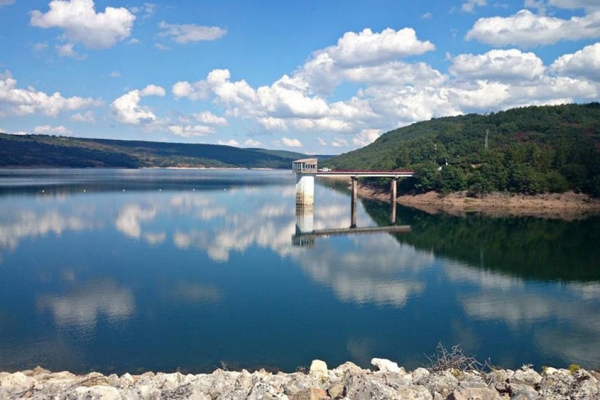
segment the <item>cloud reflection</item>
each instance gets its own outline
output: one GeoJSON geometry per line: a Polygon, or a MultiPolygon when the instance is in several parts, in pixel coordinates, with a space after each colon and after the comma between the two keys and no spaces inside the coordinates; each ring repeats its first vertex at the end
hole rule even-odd
{"type": "Polygon", "coordinates": [[[575,282],[564,285],[560,283],[547,283],[541,288],[528,287],[523,279],[477,268],[464,266],[448,260],[444,265],[444,269],[450,280],[468,282],[475,285],[479,290],[474,294],[457,294],[458,302],[471,319],[504,321],[514,332],[533,330],[535,344],[546,354],[557,356],[569,363],[577,362],[587,366],[598,360],[589,355],[597,353],[600,348],[600,321],[598,314],[600,307],[600,284],[575,282]],[[552,322],[552,328],[547,327],[546,322],[552,322]],[[586,300],[584,304],[576,298],[586,300]]]}
{"type": "Polygon", "coordinates": [[[141,223],[151,221],[156,217],[157,211],[154,207],[143,207],[138,204],[128,204],[121,209],[115,221],[115,225],[117,229],[126,235],[137,240],[141,237],[141,223]]]}
{"type": "Polygon", "coordinates": [[[133,293],[128,289],[120,286],[111,280],[104,280],[88,283],[80,286],[65,295],[58,295],[46,294],[38,297],[37,304],[41,310],[48,310],[53,314],[56,325],[71,325],[91,329],[95,327],[98,319],[102,315],[112,322],[121,321],[129,318],[135,313],[135,305],[133,293]]]}

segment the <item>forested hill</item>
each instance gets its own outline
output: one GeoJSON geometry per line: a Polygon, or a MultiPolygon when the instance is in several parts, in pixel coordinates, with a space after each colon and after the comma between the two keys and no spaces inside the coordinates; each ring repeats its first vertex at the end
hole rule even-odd
{"type": "Polygon", "coordinates": [[[67,167],[71,168],[94,167],[111,167],[130,168],[153,167],[228,167],[251,168],[291,168],[291,160],[307,157],[303,154],[283,151],[257,149],[244,149],[235,147],[218,145],[153,142],[98,139],[87,139],[38,135],[9,135],[0,133],[0,167],[67,167]]]}
{"type": "Polygon", "coordinates": [[[486,115],[469,115],[439,118],[413,124],[384,134],[373,143],[361,149],[332,158],[323,164],[329,167],[339,169],[415,169],[418,177],[404,181],[404,190],[449,192],[467,190],[474,194],[482,194],[493,191],[505,191],[529,194],[548,192],[581,191],[600,197],[600,103],[590,103],[581,105],[537,106],[519,108],[486,115]],[[486,131],[488,137],[486,149],[486,131]]]}

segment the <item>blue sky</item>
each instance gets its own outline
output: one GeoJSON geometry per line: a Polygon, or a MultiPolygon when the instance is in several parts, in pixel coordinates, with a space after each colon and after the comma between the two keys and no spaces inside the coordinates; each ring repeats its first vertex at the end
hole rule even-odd
{"type": "Polygon", "coordinates": [[[388,130],[431,118],[469,113],[486,113],[519,106],[598,101],[600,96],[600,0],[379,0],[229,1],[217,0],[143,1],[129,0],[0,0],[0,131],[16,134],[44,134],[68,136],[218,144],[293,150],[307,153],[338,154],[366,145],[388,130]]]}

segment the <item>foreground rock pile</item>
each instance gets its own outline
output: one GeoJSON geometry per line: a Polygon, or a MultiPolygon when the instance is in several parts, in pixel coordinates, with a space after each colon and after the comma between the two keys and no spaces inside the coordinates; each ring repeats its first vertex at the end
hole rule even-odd
{"type": "Polygon", "coordinates": [[[263,370],[252,373],[217,370],[211,374],[185,375],[178,373],[147,373],[137,376],[127,374],[106,376],[99,373],[78,376],[68,372],[52,373],[39,367],[33,370],[14,373],[0,373],[0,399],[104,399],[279,399],[308,400],[335,399],[480,400],[513,399],[518,400],[549,399],[578,399],[587,400],[600,399],[600,373],[581,369],[574,371],[548,368],[541,374],[526,366],[518,370],[497,370],[487,373],[473,371],[467,372],[454,369],[432,372],[421,367],[409,373],[391,361],[373,358],[374,371],[363,369],[349,362],[329,371],[323,361],[314,360],[308,373],[301,372],[272,374],[263,370]]]}

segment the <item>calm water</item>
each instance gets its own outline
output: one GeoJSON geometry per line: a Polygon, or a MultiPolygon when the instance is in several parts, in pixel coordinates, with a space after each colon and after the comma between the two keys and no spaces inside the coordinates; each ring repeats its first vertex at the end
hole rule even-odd
{"type": "MultiPolygon", "coordinates": [[[[426,364],[439,341],[448,347],[460,343],[466,352],[497,365],[515,368],[524,364],[566,366],[573,363],[596,368],[600,363],[600,218],[569,222],[524,218],[506,218],[433,216],[399,207],[396,224],[412,226],[412,233],[318,237],[306,246],[293,246],[292,237],[296,231],[295,178],[289,171],[40,170],[14,171],[0,170],[0,370],[14,371],[40,365],[53,370],[69,369],[76,372],[207,371],[226,363],[231,369],[264,367],[292,371],[318,357],[333,367],[349,360],[366,367],[372,357],[387,357],[411,368],[426,364]]],[[[314,214],[303,214],[301,224],[312,218],[313,229],[347,228],[351,223],[350,198],[346,191],[317,185],[314,214]]],[[[357,221],[359,227],[390,224],[390,204],[367,201],[359,203],[357,221]]]]}

